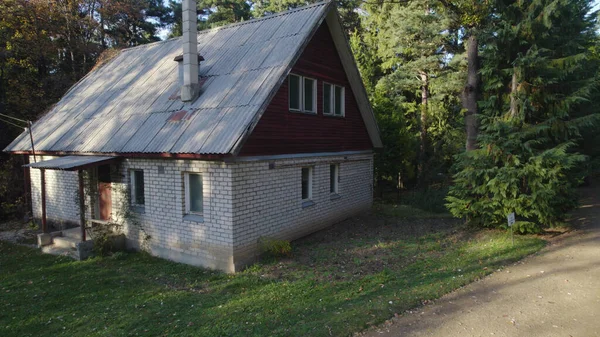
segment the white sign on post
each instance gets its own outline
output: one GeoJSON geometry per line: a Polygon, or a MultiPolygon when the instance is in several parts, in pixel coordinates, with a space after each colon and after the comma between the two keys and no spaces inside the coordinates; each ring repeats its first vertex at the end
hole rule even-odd
{"type": "Polygon", "coordinates": [[[511,227],[512,227],[512,226],[515,222],[515,213],[513,212],[507,215],[509,216],[507,216],[508,222],[508,226],[511,227]]]}

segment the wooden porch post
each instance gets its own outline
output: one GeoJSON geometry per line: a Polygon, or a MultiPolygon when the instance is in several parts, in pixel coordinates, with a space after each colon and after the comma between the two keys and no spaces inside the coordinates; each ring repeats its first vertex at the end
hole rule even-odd
{"type": "Polygon", "coordinates": [[[86,241],[85,222],[85,204],[84,185],[84,181],[83,170],[78,170],[79,188],[79,199],[80,217],[81,239],[82,241],[86,241]]]}
{"type": "Polygon", "coordinates": [[[41,196],[42,218],[42,231],[45,233],[49,232],[48,231],[47,225],[46,210],[46,195],[45,174],[45,169],[40,169],[41,181],[41,196]]]}

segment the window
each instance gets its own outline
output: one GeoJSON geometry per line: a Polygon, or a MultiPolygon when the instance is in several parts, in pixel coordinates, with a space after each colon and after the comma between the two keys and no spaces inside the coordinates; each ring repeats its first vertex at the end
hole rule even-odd
{"type": "Polygon", "coordinates": [[[184,183],[185,191],[185,209],[187,214],[191,214],[202,215],[203,211],[203,186],[202,175],[193,173],[185,173],[185,179],[184,183]]]}
{"type": "Polygon", "coordinates": [[[339,164],[331,164],[330,167],[330,193],[333,194],[337,194],[339,191],[339,164]]]}
{"type": "Polygon", "coordinates": [[[130,170],[130,176],[131,204],[137,206],[144,206],[145,202],[144,191],[144,174],[143,170],[130,170]]]}
{"type": "Polygon", "coordinates": [[[288,78],[289,96],[289,111],[296,111],[316,113],[317,80],[292,74],[290,74],[288,78]]]}
{"type": "Polygon", "coordinates": [[[301,88],[300,83],[301,77],[296,75],[290,74],[288,79],[289,85],[288,83],[289,89],[289,109],[294,110],[301,111],[301,88]]]}
{"type": "Polygon", "coordinates": [[[328,83],[324,83],[323,86],[323,113],[326,114],[332,114],[333,112],[332,107],[332,94],[331,96],[332,89],[332,85],[328,83]]]}
{"type": "Polygon", "coordinates": [[[305,167],[307,168],[302,168],[301,173],[302,171],[302,200],[308,201],[308,200],[312,199],[312,168],[310,167],[305,167]]]}
{"type": "Polygon", "coordinates": [[[345,91],[344,87],[331,84],[327,83],[323,83],[323,112],[327,115],[344,116],[345,112],[345,101],[344,99],[345,91]]]}
{"type": "Polygon", "coordinates": [[[304,85],[304,89],[303,94],[304,100],[303,111],[310,112],[316,112],[316,80],[311,79],[307,78],[303,78],[304,85]]]}

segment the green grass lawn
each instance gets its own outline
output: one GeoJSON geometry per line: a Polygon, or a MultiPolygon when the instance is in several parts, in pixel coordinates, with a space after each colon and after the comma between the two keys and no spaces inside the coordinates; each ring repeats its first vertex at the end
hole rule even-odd
{"type": "Polygon", "coordinates": [[[219,336],[345,336],[382,322],[399,313],[433,299],[484,276],[506,264],[538,251],[546,244],[539,237],[517,236],[513,248],[508,234],[496,231],[465,233],[450,219],[399,219],[379,214],[372,214],[344,222],[330,229],[293,243],[294,253],[292,258],[256,265],[239,274],[231,275],[169,262],[140,253],[129,253],[77,262],[65,258],[39,254],[36,250],[0,241],[0,336],[219,336]]]}

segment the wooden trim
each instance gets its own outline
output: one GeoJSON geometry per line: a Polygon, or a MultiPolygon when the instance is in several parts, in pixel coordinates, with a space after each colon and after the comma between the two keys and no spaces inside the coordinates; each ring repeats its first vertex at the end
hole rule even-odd
{"type": "Polygon", "coordinates": [[[361,114],[374,148],[382,148],[383,144],[381,140],[378,126],[363,83],[348,42],[340,22],[337,10],[332,10],[327,13],[326,20],[332,37],[353,92],[361,114]]]}
{"type": "Polygon", "coordinates": [[[42,221],[42,231],[45,233],[49,232],[48,231],[47,225],[46,204],[46,192],[45,173],[45,169],[41,169],[40,171],[41,191],[41,195],[42,221]]]}
{"type": "Polygon", "coordinates": [[[79,191],[78,195],[79,199],[79,212],[80,220],[81,238],[82,242],[86,241],[85,220],[85,200],[84,185],[84,181],[83,170],[79,169],[78,172],[78,177],[79,191]]]}
{"type": "MultiPolygon", "coordinates": [[[[230,154],[188,154],[166,153],[119,153],[115,152],[109,153],[85,153],[75,152],[53,151],[36,151],[37,156],[38,155],[67,156],[74,155],[107,156],[130,158],[171,159],[194,159],[212,161],[219,161],[233,156],[230,154]]],[[[12,154],[27,155],[31,155],[32,151],[13,151],[12,154]]],[[[92,166],[95,166],[95,162],[92,166]]]]}
{"type": "Polygon", "coordinates": [[[294,159],[307,158],[320,157],[339,156],[362,155],[372,155],[374,151],[368,150],[363,150],[361,151],[354,151],[332,152],[310,153],[291,154],[273,155],[258,156],[234,157],[228,160],[223,160],[226,162],[238,162],[261,161],[265,161],[283,159],[294,159]]]}

